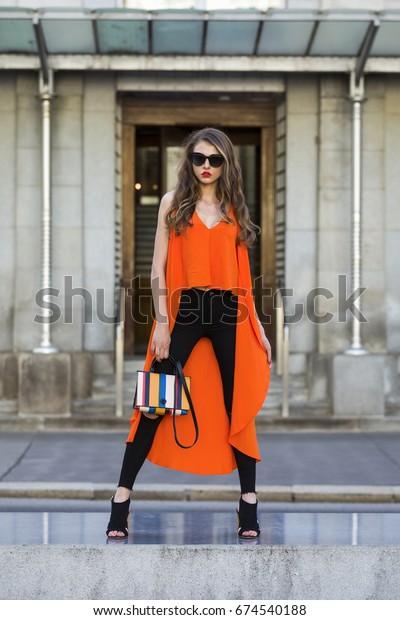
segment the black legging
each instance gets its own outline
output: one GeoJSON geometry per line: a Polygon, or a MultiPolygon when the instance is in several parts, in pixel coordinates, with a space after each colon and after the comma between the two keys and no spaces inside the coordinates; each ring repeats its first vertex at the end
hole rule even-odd
{"type": "MultiPolygon", "coordinates": [[[[222,381],[226,413],[231,416],[233,392],[238,298],[229,290],[210,289],[206,291],[195,288],[182,290],[179,308],[171,335],[169,354],[184,366],[195,345],[201,337],[208,337],[211,341],[218,362],[222,381]]],[[[133,442],[127,443],[118,486],[132,489],[135,479],[151,448],[157,428],[163,416],[151,419],[142,414],[133,442]]],[[[240,481],[241,493],[255,492],[256,460],[233,447],[240,481]]],[[[156,372],[173,373],[171,362],[164,358],[155,368],[156,372]]]]}

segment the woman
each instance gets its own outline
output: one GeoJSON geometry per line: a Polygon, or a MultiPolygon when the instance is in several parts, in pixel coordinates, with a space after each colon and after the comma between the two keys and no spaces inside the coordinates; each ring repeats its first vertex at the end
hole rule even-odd
{"type": "MultiPolygon", "coordinates": [[[[174,441],[171,417],[134,412],[117,490],[111,501],[111,515],[107,530],[108,538],[121,539],[128,537],[127,521],[130,503],[130,493],[137,475],[146,458],[161,466],[202,474],[223,474],[238,469],[241,491],[238,511],[238,535],[242,538],[254,538],[261,534],[257,518],[256,475],[256,462],[260,460],[255,430],[255,417],[264,402],[268,390],[271,348],[255,310],[247,248],[254,242],[258,227],[251,222],[242,189],[242,176],[231,141],[221,130],[206,128],[189,134],[184,143],[184,153],[175,190],[164,195],[160,203],[151,276],[155,315],[148,346],[144,370],[149,370],[152,360],[157,358],[156,372],[173,373],[168,356],[180,360],[186,376],[191,376],[191,394],[200,427],[200,437],[194,447],[183,451],[174,441]]],[[[192,443],[191,415],[177,418],[178,434],[181,442],[192,443]]]]}

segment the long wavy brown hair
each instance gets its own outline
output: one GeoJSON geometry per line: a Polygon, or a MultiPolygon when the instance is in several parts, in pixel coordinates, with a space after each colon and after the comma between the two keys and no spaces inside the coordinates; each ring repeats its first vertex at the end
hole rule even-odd
{"type": "Polygon", "coordinates": [[[193,226],[190,220],[194,213],[196,205],[201,197],[201,186],[194,174],[192,164],[188,156],[195,149],[195,145],[201,141],[205,141],[214,146],[224,158],[224,162],[221,175],[218,181],[216,193],[217,200],[220,201],[220,208],[223,220],[230,224],[234,222],[227,212],[228,206],[232,205],[235,216],[241,230],[236,239],[236,244],[243,243],[249,247],[253,245],[257,235],[262,229],[251,221],[248,208],[245,202],[241,169],[234,152],[233,144],[225,133],[215,128],[208,127],[193,132],[187,136],[183,142],[184,152],[178,171],[178,179],[172,202],[165,215],[165,221],[170,231],[174,229],[177,235],[185,231],[188,225],[193,226]]]}

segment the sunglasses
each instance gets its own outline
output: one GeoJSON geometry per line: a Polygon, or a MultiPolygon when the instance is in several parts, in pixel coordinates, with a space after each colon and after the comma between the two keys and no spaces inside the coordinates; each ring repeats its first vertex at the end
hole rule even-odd
{"type": "Polygon", "coordinates": [[[208,157],[200,153],[190,152],[190,158],[191,162],[196,166],[202,166],[205,162],[207,158],[211,167],[216,168],[221,167],[224,162],[224,157],[221,155],[213,154],[208,157]]]}

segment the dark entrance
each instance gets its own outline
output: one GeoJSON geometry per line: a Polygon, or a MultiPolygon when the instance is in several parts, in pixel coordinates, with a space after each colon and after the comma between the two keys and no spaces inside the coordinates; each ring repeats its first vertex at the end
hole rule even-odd
{"type": "MultiPolygon", "coordinates": [[[[218,105],[218,117],[223,117],[226,124],[213,122],[197,124],[152,124],[144,122],[150,115],[148,108],[136,105],[132,107],[127,105],[123,130],[124,207],[123,230],[123,286],[130,291],[125,316],[125,354],[130,355],[145,354],[153,317],[150,277],[158,210],[162,195],[175,187],[177,166],[182,154],[182,142],[186,135],[195,129],[210,125],[219,127],[229,135],[234,145],[242,169],[245,194],[252,221],[262,227],[262,232],[254,248],[249,250],[250,263],[253,277],[256,281],[255,292],[256,307],[262,321],[272,310],[271,300],[264,296],[261,309],[261,286],[274,288],[274,218],[275,138],[275,120],[271,106],[263,109],[259,126],[251,126],[256,123],[252,117],[250,126],[235,126],[240,118],[245,121],[244,111],[229,107],[224,115],[225,104],[218,105]]],[[[178,104],[174,109],[162,109],[160,121],[166,119],[177,121],[181,117],[178,104]]],[[[215,114],[209,108],[210,120],[215,114]]],[[[267,332],[273,336],[268,325],[267,332]]]]}

